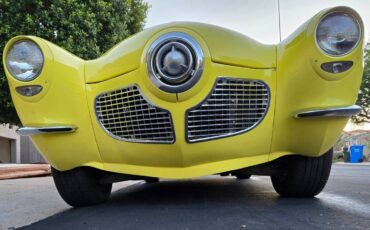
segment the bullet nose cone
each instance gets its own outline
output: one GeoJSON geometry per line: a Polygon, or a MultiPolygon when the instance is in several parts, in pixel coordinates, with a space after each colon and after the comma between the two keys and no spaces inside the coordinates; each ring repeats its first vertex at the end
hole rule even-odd
{"type": "Polygon", "coordinates": [[[169,75],[176,76],[183,74],[186,70],[187,68],[186,63],[186,59],[185,55],[181,52],[173,48],[171,51],[166,54],[163,61],[164,67],[164,69],[169,75]]]}

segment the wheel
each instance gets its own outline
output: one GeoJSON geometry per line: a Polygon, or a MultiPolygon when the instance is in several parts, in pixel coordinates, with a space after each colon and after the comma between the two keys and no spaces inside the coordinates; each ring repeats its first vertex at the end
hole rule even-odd
{"type": "Polygon", "coordinates": [[[112,189],[112,184],[99,184],[98,179],[99,172],[97,169],[85,167],[81,167],[66,171],[59,171],[52,167],[52,175],[57,189],[59,193],[65,202],[74,207],[88,206],[102,203],[108,200],[112,189]]]}
{"type": "Polygon", "coordinates": [[[145,177],[145,182],[148,183],[155,183],[159,182],[159,178],[151,177],[147,177],[146,179],[145,177]]]}
{"type": "Polygon", "coordinates": [[[333,151],[332,149],[320,157],[291,156],[282,157],[278,163],[278,167],[282,167],[282,173],[275,176],[271,176],[273,186],[277,193],[284,197],[313,197],[321,192],[324,187],[325,186],[329,176],[332,162],[333,151]]]}
{"type": "Polygon", "coordinates": [[[251,176],[251,174],[237,174],[235,175],[238,180],[240,180],[249,179],[251,176]]]}

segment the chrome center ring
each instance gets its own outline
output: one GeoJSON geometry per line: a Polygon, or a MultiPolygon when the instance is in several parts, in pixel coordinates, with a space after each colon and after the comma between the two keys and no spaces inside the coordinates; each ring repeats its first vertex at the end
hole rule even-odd
{"type": "Polygon", "coordinates": [[[153,42],[149,49],[147,57],[147,64],[149,76],[152,82],[160,89],[167,92],[174,93],[184,92],[189,89],[197,83],[203,71],[204,61],[204,56],[201,48],[197,41],[194,38],[187,34],[179,32],[172,32],[163,35],[153,42]]]}

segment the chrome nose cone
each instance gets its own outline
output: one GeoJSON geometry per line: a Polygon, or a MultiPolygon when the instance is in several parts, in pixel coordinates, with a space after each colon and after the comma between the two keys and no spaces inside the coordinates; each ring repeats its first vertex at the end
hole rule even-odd
{"type": "Polygon", "coordinates": [[[200,46],[194,38],[186,34],[178,32],[172,32],[163,35],[153,43],[149,50],[147,61],[149,76],[153,83],[162,90],[167,92],[176,93],[185,91],[193,86],[199,79],[203,70],[204,58],[202,50],[200,46]]]}
{"type": "Polygon", "coordinates": [[[183,74],[186,70],[188,67],[186,61],[185,55],[179,51],[178,52],[173,44],[171,51],[166,54],[164,58],[163,65],[164,63],[163,70],[169,74],[174,76],[183,74]]]}
{"type": "Polygon", "coordinates": [[[193,55],[189,47],[177,41],[173,41],[163,45],[158,51],[158,52],[154,58],[155,64],[155,68],[157,72],[158,77],[167,83],[172,85],[176,85],[184,82],[191,77],[190,73],[193,67],[193,55]]]}

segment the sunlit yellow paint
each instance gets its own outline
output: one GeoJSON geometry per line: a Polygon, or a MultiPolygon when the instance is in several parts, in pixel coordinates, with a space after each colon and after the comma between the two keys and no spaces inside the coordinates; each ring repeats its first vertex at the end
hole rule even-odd
{"type": "Polygon", "coordinates": [[[347,120],[346,118],[311,118],[299,119],[292,117],[295,113],[306,110],[350,105],[354,104],[361,79],[363,65],[362,38],[359,46],[351,53],[342,57],[329,57],[316,47],[314,36],[316,26],[323,15],[332,10],[343,10],[353,12],[347,8],[334,8],[320,12],[279,45],[264,45],[233,31],[200,23],[172,23],[150,28],[122,42],[97,59],[89,61],[83,60],[49,42],[37,37],[27,36],[19,36],[10,40],[4,50],[4,58],[10,46],[20,39],[31,39],[41,47],[45,60],[44,69],[38,78],[28,83],[16,81],[5,68],[15,106],[24,126],[43,126],[63,124],[78,126],[76,133],[64,134],[34,135],[32,140],[43,155],[53,166],[60,170],[67,170],[81,166],[89,166],[109,171],[128,174],[170,178],[187,178],[233,170],[266,162],[288,154],[298,154],[308,156],[320,156],[334,144],[347,120]],[[271,92],[270,108],[262,122],[251,131],[238,135],[221,139],[189,144],[185,139],[185,111],[201,102],[209,93],[217,77],[229,77],[261,80],[268,84],[271,92]],[[149,144],[125,142],[111,138],[100,126],[95,116],[94,101],[98,94],[127,86],[136,83],[147,99],[157,106],[170,110],[173,119],[176,138],[175,144],[149,144]],[[148,78],[146,62],[146,54],[151,43],[160,36],[171,31],[185,32],[195,38],[202,47],[205,58],[204,71],[198,83],[191,89],[177,95],[164,92],[155,87],[148,78]],[[321,63],[336,60],[349,60],[354,62],[352,69],[337,75],[323,72],[320,67],[321,63]],[[31,84],[42,85],[44,89],[40,94],[32,97],[24,97],[15,92],[15,87],[31,84]]]}
{"type": "MultiPolygon", "coordinates": [[[[348,119],[344,118],[322,118],[296,119],[292,115],[300,111],[325,108],[353,105],[356,101],[358,89],[361,83],[361,79],[363,68],[363,36],[360,43],[352,53],[339,57],[332,57],[325,54],[316,46],[315,39],[315,30],[322,17],[327,14],[328,10],[323,10],[306,23],[300,27],[297,31],[284,41],[277,46],[278,65],[277,72],[277,92],[275,117],[271,155],[273,160],[275,155],[279,156],[282,154],[274,154],[281,152],[299,153],[304,155],[313,156],[319,155],[324,153],[333,146],[341,133],[348,119]],[[339,74],[331,74],[323,71],[320,67],[322,63],[334,61],[345,61],[354,61],[354,66],[349,70],[339,74]]],[[[339,10],[349,12],[359,17],[356,12],[348,8],[337,7],[330,10],[335,12],[339,10]]]]}

